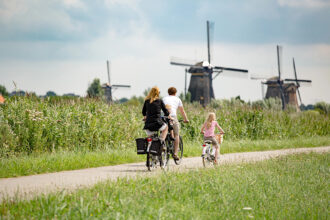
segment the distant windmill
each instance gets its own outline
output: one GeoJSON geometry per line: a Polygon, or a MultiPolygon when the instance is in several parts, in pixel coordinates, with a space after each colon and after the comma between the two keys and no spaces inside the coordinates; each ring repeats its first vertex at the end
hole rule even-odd
{"type": "Polygon", "coordinates": [[[104,88],[106,99],[107,97],[107,102],[111,103],[113,100],[112,95],[113,91],[119,88],[129,88],[132,86],[128,85],[121,85],[115,84],[111,85],[110,76],[110,63],[111,62],[107,61],[107,67],[108,79],[108,83],[102,85],[103,90],[104,88]]]}
{"type": "Polygon", "coordinates": [[[212,98],[215,98],[214,94],[213,85],[213,81],[219,74],[225,70],[230,71],[234,71],[246,74],[249,70],[232,68],[211,65],[210,41],[210,23],[211,22],[207,21],[207,41],[208,61],[202,61],[195,63],[187,63],[177,59],[171,59],[170,64],[189,67],[189,69],[185,69],[185,92],[186,94],[187,71],[191,74],[190,84],[188,90],[191,94],[191,101],[195,101],[200,102],[204,107],[210,102],[212,98]],[[216,73],[215,77],[212,73],[216,73]]]}
{"type": "Polygon", "coordinates": [[[278,45],[277,46],[277,50],[278,72],[278,77],[273,77],[268,79],[264,84],[267,84],[267,89],[266,98],[274,97],[278,97],[281,98],[282,104],[282,109],[285,109],[287,104],[291,105],[296,106],[297,110],[299,110],[299,107],[296,94],[298,90],[298,92],[300,102],[302,105],[299,89],[301,83],[304,83],[309,84],[313,81],[309,80],[306,80],[298,79],[297,76],[294,59],[293,60],[293,64],[295,79],[281,79],[282,68],[281,64],[282,54],[282,47],[278,45]],[[284,83],[287,82],[289,83],[284,83]]]}

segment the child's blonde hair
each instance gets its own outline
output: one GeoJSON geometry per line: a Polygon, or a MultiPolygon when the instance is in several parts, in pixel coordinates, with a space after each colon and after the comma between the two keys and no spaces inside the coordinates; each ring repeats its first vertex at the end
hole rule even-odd
{"type": "Polygon", "coordinates": [[[216,116],[214,112],[210,112],[208,115],[208,116],[205,123],[206,123],[207,130],[208,129],[211,127],[212,121],[215,121],[216,120],[216,116]]]}
{"type": "Polygon", "coordinates": [[[156,86],[152,88],[149,93],[145,99],[146,100],[150,99],[150,103],[151,103],[157,99],[159,99],[159,96],[160,92],[158,87],[156,86]]]}

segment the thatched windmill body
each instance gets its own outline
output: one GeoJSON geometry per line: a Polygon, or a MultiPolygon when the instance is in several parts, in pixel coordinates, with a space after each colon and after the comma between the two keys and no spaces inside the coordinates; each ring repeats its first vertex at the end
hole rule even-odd
{"type": "Polygon", "coordinates": [[[280,98],[282,102],[282,109],[285,109],[287,105],[291,105],[296,107],[299,112],[299,106],[297,96],[297,92],[298,94],[301,105],[302,101],[301,96],[299,91],[299,87],[303,84],[311,84],[311,80],[298,79],[297,76],[294,58],[293,57],[293,62],[294,74],[295,78],[293,79],[281,79],[282,69],[281,63],[282,55],[282,48],[281,46],[277,46],[277,50],[278,72],[278,76],[267,79],[267,81],[261,83],[263,83],[267,85],[267,90],[265,98],[269,98],[271,97],[276,98],[280,98]]]}
{"type": "Polygon", "coordinates": [[[185,95],[186,93],[187,73],[191,74],[190,82],[188,90],[191,94],[191,101],[195,101],[200,102],[204,107],[210,102],[212,98],[215,98],[214,94],[213,85],[213,81],[219,74],[225,70],[228,71],[234,71],[242,73],[247,75],[248,70],[218,66],[211,65],[210,41],[210,23],[211,22],[207,21],[207,45],[208,57],[207,61],[203,61],[195,63],[182,62],[175,59],[171,60],[170,64],[175,65],[184,66],[190,68],[185,70],[185,95]]]}

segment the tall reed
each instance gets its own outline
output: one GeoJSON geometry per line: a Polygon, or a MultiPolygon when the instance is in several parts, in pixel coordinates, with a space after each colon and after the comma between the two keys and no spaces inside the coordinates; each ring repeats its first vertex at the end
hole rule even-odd
{"type": "MultiPolygon", "coordinates": [[[[71,98],[53,97],[42,99],[35,97],[12,97],[7,99],[6,105],[0,105],[0,156],[10,156],[17,153],[26,153],[62,150],[75,150],[79,151],[101,149],[135,148],[135,138],[144,136],[141,110],[143,105],[138,102],[108,105],[100,100],[81,98],[71,98]]],[[[201,140],[200,128],[203,123],[208,112],[212,111],[216,112],[218,122],[226,132],[226,139],[233,140],[248,139],[252,140],[273,139],[285,139],[294,137],[313,136],[330,136],[330,121],[328,116],[314,111],[297,113],[267,109],[262,110],[243,103],[230,103],[230,101],[219,101],[204,109],[199,104],[193,103],[184,106],[190,120],[189,124],[182,124],[181,134],[185,140],[194,142],[201,140]]]]}

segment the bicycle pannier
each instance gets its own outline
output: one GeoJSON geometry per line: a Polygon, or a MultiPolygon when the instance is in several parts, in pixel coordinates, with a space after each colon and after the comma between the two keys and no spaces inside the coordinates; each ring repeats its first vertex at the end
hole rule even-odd
{"type": "Polygon", "coordinates": [[[137,150],[137,154],[146,154],[147,144],[147,142],[145,138],[137,138],[136,140],[137,150]]]}
{"type": "Polygon", "coordinates": [[[149,153],[156,155],[160,155],[161,153],[161,142],[159,138],[153,138],[151,146],[149,151],[151,152],[149,153]]]}

